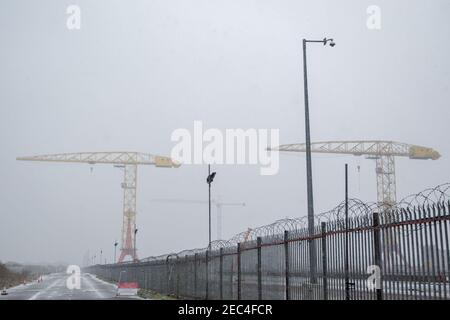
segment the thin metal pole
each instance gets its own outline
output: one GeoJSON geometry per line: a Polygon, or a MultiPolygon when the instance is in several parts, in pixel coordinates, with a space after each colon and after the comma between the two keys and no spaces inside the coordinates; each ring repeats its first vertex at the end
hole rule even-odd
{"type": "MultiPolygon", "coordinates": [[[[208,235],[209,233],[208,240],[208,250],[210,249],[211,243],[211,181],[209,181],[208,184],[208,214],[209,224],[208,235]]],[[[210,164],[208,164],[208,178],[211,175],[210,164]]]]}
{"type": "Polygon", "coordinates": [[[345,164],[345,298],[346,300],[350,300],[350,294],[349,273],[349,238],[348,229],[349,225],[348,216],[348,164],[345,164]]]}
{"type": "MultiPolygon", "coordinates": [[[[381,272],[382,255],[381,250],[381,244],[380,223],[379,212],[374,212],[373,215],[373,229],[374,251],[374,255],[375,265],[379,267],[381,272]]],[[[382,287],[378,288],[376,288],[376,296],[377,300],[383,300],[383,296],[382,287]]],[[[380,284],[382,285],[382,283],[380,280],[380,284]]],[[[380,276],[381,278],[381,273],[380,276]]]]}
{"type": "Polygon", "coordinates": [[[241,243],[238,243],[237,246],[237,273],[238,281],[237,296],[237,300],[241,300],[241,243]]]}
{"type": "Polygon", "coordinates": [[[327,251],[326,238],[326,223],[322,221],[321,225],[322,241],[322,262],[323,282],[323,298],[324,300],[328,300],[327,272],[327,254],[326,249],[327,251]]]}
{"type": "Polygon", "coordinates": [[[285,266],[285,296],[286,300],[290,300],[290,281],[289,254],[289,244],[288,240],[289,238],[289,234],[287,230],[285,230],[284,233],[284,246],[285,266]]]}
{"type": "MultiPolygon", "coordinates": [[[[432,271],[432,265],[430,266],[431,259],[429,249],[429,241],[428,230],[429,228],[431,233],[431,222],[428,223],[425,223],[423,228],[424,232],[425,248],[422,250],[425,250],[426,260],[426,279],[428,286],[428,296],[432,298],[432,290],[434,289],[434,285],[432,285],[433,279],[431,271],[432,271]]],[[[429,218],[428,213],[424,205],[422,208],[422,215],[423,219],[425,219],[429,218]]]]}
{"type": "Polygon", "coordinates": [[[442,299],[442,292],[440,274],[441,276],[440,267],[440,255],[438,251],[439,250],[438,229],[438,223],[436,219],[436,211],[434,203],[431,207],[432,216],[434,219],[433,225],[434,229],[434,239],[430,239],[435,242],[434,243],[431,247],[433,259],[433,264],[435,271],[435,278],[437,281],[437,296],[436,295],[436,290],[435,293],[435,298],[440,299],[442,299]]]}
{"type": "Polygon", "coordinates": [[[197,298],[197,258],[198,254],[196,252],[194,255],[194,297],[197,298]]]}
{"type": "Polygon", "coordinates": [[[145,290],[149,289],[148,288],[148,284],[147,271],[145,267],[144,268],[143,270],[144,274],[144,280],[145,290]]]}
{"type": "Polygon", "coordinates": [[[207,250],[205,254],[205,260],[206,282],[205,296],[205,300],[208,300],[209,298],[209,274],[208,270],[209,268],[208,264],[209,256],[209,250],[207,250]]]}
{"type": "MultiPolygon", "coordinates": [[[[415,233],[416,226],[410,223],[408,233],[411,239],[412,254],[412,276],[413,274],[412,280],[414,284],[414,300],[418,299],[418,283],[421,279],[417,277],[421,276],[420,275],[419,261],[420,249],[418,245],[418,235],[416,231],[415,233]]],[[[413,217],[414,212],[407,208],[407,212],[410,220],[416,221],[414,215],[413,217]]],[[[419,285],[421,288],[421,283],[419,285]]]]}
{"type": "Polygon", "coordinates": [[[221,247],[219,251],[220,256],[219,273],[219,283],[220,289],[219,287],[220,300],[223,300],[223,247],[221,247]]]}
{"type": "Polygon", "coordinates": [[[206,274],[206,300],[208,300],[209,296],[209,289],[208,268],[208,264],[209,252],[211,249],[211,183],[210,179],[209,179],[211,175],[210,164],[208,164],[208,249],[206,252],[205,260],[206,274]]]}
{"type": "Polygon", "coordinates": [[[178,300],[179,296],[179,284],[180,280],[179,263],[179,257],[177,254],[174,271],[176,272],[176,297],[178,300]]]}
{"type": "Polygon", "coordinates": [[[208,250],[206,250],[205,260],[206,274],[206,287],[205,292],[206,296],[206,300],[208,300],[209,296],[209,268],[208,264],[209,252],[211,249],[211,179],[210,181],[211,173],[211,166],[212,165],[208,164],[208,180],[207,178],[208,186],[208,250]]]}
{"type": "MultiPolygon", "coordinates": [[[[408,292],[410,288],[406,281],[404,281],[405,278],[409,280],[407,276],[407,269],[406,271],[407,266],[412,265],[408,261],[411,256],[407,249],[406,245],[407,241],[406,237],[407,233],[406,226],[402,224],[399,228],[398,232],[400,240],[399,243],[399,248],[401,253],[401,257],[403,257],[401,265],[401,277],[402,275],[401,284],[401,292],[402,294],[400,298],[405,301],[409,294],[408,292]]],[[[405,221],[404,216],[404,210],[400,209],[397,213],[400,217],[400,221],[405,221]]]]}
{"type": "MultiPolygon", "coordinates": [[[[446,250],[444,251],[446,254],[447,275],[444,274],[446,283],[448,282],[448,279],[450,279],[450,252],[449,248],[450,244],[448,234],[448,220],[445,220],[444,223],[444,237],[446,245],[446,250]]],[[[443,202],[441,207],[442,213],[442,215],[446,215],[445,209],[445,205],[443,202]]],[[[447,212],[447,217],[445,218],[448,218],[448,214],[450,211],[449,209],[447,212]]],[[[449,204],[446,205],[449,206],[449,204]]]]}
{"type": "Polygon", "coordinates": [[[316,257],[315,242],[312,238],[314,230],[314,217],[313,194],[312,175],[311,152],[310,126],[309,111],[308,91],[307,74],[307,69],[306,46],[307,40],[303,38],[303,60],[304,82],[304,93],[305,115],[305,126],[306,148],[306,160],[307,182],[307,194],[308,216],[308,227],[310,239],[309,240],[310,275],[310,283],[317,283],[316,274],[316,257]]]}
{"type": "Polygon", "coordinates": [[[170,270],[169,261],[170,257],[169,255],[166,259],[166,291],[167,294],[170,294],[170,280],[171,276],[170,274],[170,270]]]}
{"type": "Polygon", "coordinates": [[[262,241],[261,237],[258,237],[257,240],[257,273],[258,293],[258,300],[262,300],[262,270],[261,251],[261,247],[262,241]]]}
{"type": "Polygon", "coordinates": [[[135,226],[134,235],[134,255],[133,260],[136,261],[137,261],[136,248],[136,239],[138,230],[135,226]]]}
{"type": "MultiPolygon", "coordinates": [[[[439,231],[440,247],[441,249],[439,253],[441,256],[442,265],[442,269],[439,275],[440,282],[441,281],[443,281],[443,295],[441,295],[441,298],[447,299],[447,287],[445,279],[445,259],[444,252],[445,254],[444,248],[443,235],[443,231],[441,217],[442,219],[441,211],[441,207],[440,209],[441,204],[437,203],[436,208],[437,214],[439,218],[438,226],[439,224],[439,231]]],[[[444,222],[445,224],[445,219],[444,222]]]]}

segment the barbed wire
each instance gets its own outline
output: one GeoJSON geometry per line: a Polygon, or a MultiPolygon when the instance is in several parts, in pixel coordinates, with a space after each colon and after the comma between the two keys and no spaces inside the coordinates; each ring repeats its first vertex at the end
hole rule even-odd
{"type": "Polygon", "coordinates": [[[422,191],[416,194],[409,195],[398,202],[397,206],[404,207],[422,206],[426,206],[444,202],[448,202],[450,198],[449,196],[450,192],[450,183],[444,183],[433,188],[429,188],[422,191]]]}
{"type": "MultiPolygon", "coordinates": [[[[418,208],[429,208],[435,206],[442,206],[446,205],[450,206],[450,183],[444,183],[432,188],[428,188],[420,192],[408,196],[399,201],[395,205],[372,202],[365,202],[356,198],[350,198],[348,201],[348,212],[349,220],[353,221],[357,221],[363,224],[370,222],[373,212],[379,212],[384,222],[396,222],[400,219],[411,218],[418,208]]],[[[280,219],[270,224],[252,228],[237,234],[228,240],[216,240],[211,242],[210,248],[213,252],[222,249],[235,248],[238,243],[243,243],[254,242],[259,237],[269,240],[274,238],[278,239],[283,236],[284,231],[297,231],[307,229],[308,217],[299,217],[297,218],[290,218],[280,219]]],[[[332,223],[338,225],[344,223],[345,213],[345,201],[343,201],[332,209],[315,215],[315,222],[319,224],[322,222],[332,223]]],[[[189,249],[180,252],[148,257],[140,260],[142,262],[146,262],[164,260],[180,257],[195,255],[205,255],[208,247],[203,248],[189,249]]],[[[413,230],[419,230],[419,227],[413,230]]]]}

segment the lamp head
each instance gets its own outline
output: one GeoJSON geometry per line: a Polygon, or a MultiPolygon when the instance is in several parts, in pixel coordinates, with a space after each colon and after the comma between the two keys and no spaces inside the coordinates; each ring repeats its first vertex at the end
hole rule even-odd
{"type": "Polygon", "coordinates": [[[207,178],[207,180],[206,180],[208,184],[211,184],[213,181],[216,174],[216,172],[212,172],[207,178]]]}
{"type": "Polygon", "coordinates": [[[324,38],[323,41],[324,47],[328,42],[330,46],[330,47],[334,47],[335,45],[335,43],[333,39],[331,37],[330,39],[324,38]]]}

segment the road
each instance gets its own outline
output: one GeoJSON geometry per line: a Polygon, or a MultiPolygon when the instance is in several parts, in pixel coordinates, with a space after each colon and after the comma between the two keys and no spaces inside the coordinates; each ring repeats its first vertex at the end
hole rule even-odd
{"type": "Polygon", "coordinates": [[[81,285],[80,289],[69,289],[66,284],[69,274],[59,273],[44,276],[43,281],[39,283],[37,281],[7,289],[8,295],[4,296],[0,296],[0,300],[8,299],[11,300],[88,300],[111,299],[123,299],[138,298],[136,297],[116,297],[116,286],[98,279],[93,275],[85,273],[81,274],[81,285]]]}

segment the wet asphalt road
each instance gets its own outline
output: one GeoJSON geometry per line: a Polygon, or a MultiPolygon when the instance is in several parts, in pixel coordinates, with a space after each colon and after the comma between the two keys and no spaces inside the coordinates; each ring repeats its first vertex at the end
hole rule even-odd
{"type": "Polygon", "coordinates": [[[7,289],[8,295],[1,295],[0,300],[86,300],[115,299],[134,299],[138,297],[116,297],[116,286],[98,279],[94,276],[90,274],[81,273],[81,285],[80,289],[70,289],[66,286],[66,282],[69,276],[68,274],[61,273],[43,276],[43,281],[39,283],[36,281],[23,285],[7,289]]]}

